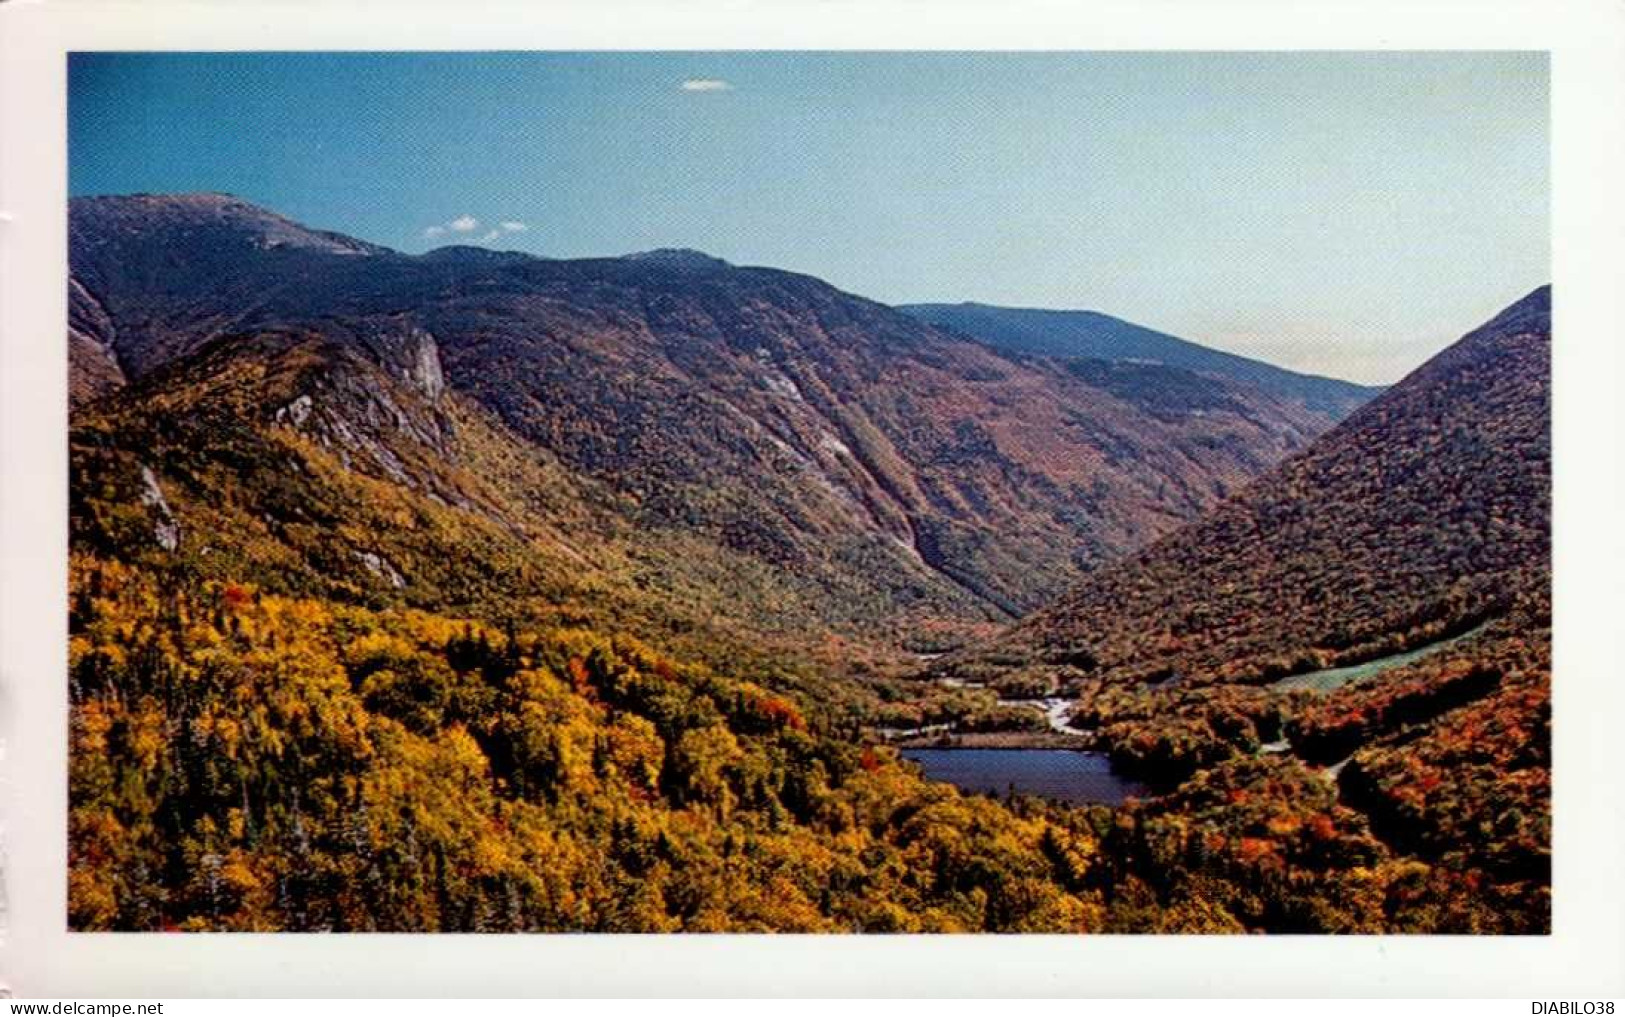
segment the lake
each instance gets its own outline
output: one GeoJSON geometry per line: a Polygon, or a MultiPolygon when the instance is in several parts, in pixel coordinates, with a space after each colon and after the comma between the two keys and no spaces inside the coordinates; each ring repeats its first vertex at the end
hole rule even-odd
{"type": "Polygon", "coordinates": [[[918,748],[901,750],[903,757],[920,764],[927,778],[953,784],[963,791],[1003,796],[1010,790],[1074,804],[1121,804],[1127,797],[1145,795],[1145,785],[1113,774],[1108,758],[1102,753],[1060,749],[940,749],[918,748]]]}

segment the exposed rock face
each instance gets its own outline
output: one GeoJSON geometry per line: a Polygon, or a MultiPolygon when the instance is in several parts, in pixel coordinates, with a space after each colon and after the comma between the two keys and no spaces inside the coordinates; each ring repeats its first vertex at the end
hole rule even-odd
{"type": "Polygon", "coordinates": [[[154,539],[163,550],[174,552],[180,545],[180,530],[172,510],[152,469],[144,464],[141,467],[142,490],[140,495],[141,503],[152,511],[155,517],[153,528],[154,539]]]}
{"type": "MultiPolygon", "coordinates": [[[[381,367],[399,380],[399,389],[382,383],[377,373],[367,369],[358,351],[320,339],[331,359],[323,370],[308,372],[301,379],[301,392],[273,413],[274,420],[310,435],[325,446],[334,449],[346,465],[357,465],[358,458],[396,482],[411,487],[419,484],[397,450],[406,443],[444,454],[450,424],[436,406],[444,388],[432,338],[418,328],[390,337],[400,342],[381,367]]],[[[293,342],[315,338],[292,333],[279,342],[293,342]]],[[[279,340],[261,336],[260,342],[279,340]]]]}
{"type": "Polygon", "coordinates": [[[343,340],[369,352],[374,360],[411,385],[433,402],[439,399],[447,386],[437,341],[409,315],[379,315],[329,323],[320,326],[321,333],[330,339],[343,340]]]}
{"type": "Polygon", "coordinates": [[[115,352],[113,323],[105,308],[75,279],[70,279],[69,291],[70,403],[74,406],[105,394],[123,385],[126,379],[115,352]]]}
{"type": "Polygon", "coordinates": [[[285,423],[297,428],[303,428],[309,419],[315,402],[307,392],[299,396],[282,408],[276,411],[275,420],[279,423],[285,423]]]}
{"type": "Polygon", "coordinates": [[[406,376],[412,382],[432,400],[437,400],[445,388],[445,380],[439,357],[438,348],[432,336],[421,329],[414,329],[412,335],[413,358],[411,366],[407,369],[406,376]]]}
{"type": "Polygon", "coordinates": [[[370,572],[396,589],[404,588],[407,584],[405,579],[389,560],[373,551],[356,551],[355,556],[370,572]]]}

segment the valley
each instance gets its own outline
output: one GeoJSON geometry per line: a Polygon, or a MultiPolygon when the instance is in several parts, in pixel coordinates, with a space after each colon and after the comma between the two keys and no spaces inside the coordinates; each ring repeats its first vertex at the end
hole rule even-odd
{"type": "Polygon", "coordinates": [[[74,206],[76,291],[87,308],[74,335],[99,353],[75,359],[76,391],[89,392],[109,376],[139,387],[179,382],[187,362],[257,356],[236,340],[260,335],[342,356],[351,374],[383,371],[402,392],[364,421],[348,420],[362,393],[332,390],[315,362],[281,405],[256,407],[269,423],[286,407],[290,423],[379,479],[422,490],[425,479],[395,465],[425,454],[443,462],[449,412],[467,414],[506,462],[542,461],[559,474],[557,507],[527,506],[500,524],[510,530],[563,513],[577,539],[610,545],[636,534],[626,560],[632,583],[777,640],[816,644],[829,637],[884,658],[957,646],[1042,603],[1092,566],[1194,517],[1327,426],[1308,410],[1239,383],[1158,369],[1203,394],[1190,409],[1154,410],[1129,391],[1109,392],[1055,363],[1017,361],[806,277],[690,256],[562,262],[452,247],[415,258],[304,228],[224,195],[90,199],[74,206]],[[594,487],[590,497],[562,496],[570,485],[594,487]],[[398,414],[414,426],[377,430],[398,414]]]}
{"type": "Polygon", "coordinates": [[[1032,315],[891,308],[802,275],[677,251],[568,261],[458,246],[412,255],[303,225],[225,194],[76,198],[70,210],[71,927],[84,930],[567,931],[1536,932],[1549,927],[1550,289],[1537,290],[1384,391],[1294,374],[1100,315],[1062,311],[1036,339],[1032,315]]]}

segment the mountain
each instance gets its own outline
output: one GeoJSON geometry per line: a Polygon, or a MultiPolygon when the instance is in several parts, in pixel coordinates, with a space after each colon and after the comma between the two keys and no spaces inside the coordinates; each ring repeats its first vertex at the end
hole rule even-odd
{"type": "Polygon", "coordinates": [[[981,647],[936,662],[936,673],[998,684],[1041,677],[1079,698],[1072,719],[1122,766],[1178,791],[1150,811],[1186,822],[1215,801],[1255,800],[1261,824],[1247,832],[1256,858],[1292,824],[1268,818],[1270,807],[1288,811],[1286,776],[1309,768],[1334,784],[1340,806],[1356,809],[1388,847],[1449,871],[1504,924],[1457,916],[1464,927],[1536,932],[1549,923],[1550,835],[1550,288],[1545,286],[1507,308],[1201,520],[1093,572],[1073,590],[981,647]]]}
{"type": "Polygon", "coordinates": [[[1178,677],[1184,681],[1257,680],[1371,655],[1500,614],[1522,575],[1545,568],[1550,553],[1549,288],[1542,288],[1455,343],[1302,452],[1262,477],[1204,519],[1092,574],[1084,583],[1012,629],[1004,640],[1046,652],[1086,652],[1103,678],[1178,677]]]}
{"type": "MultiPolygon", "coordinates": [[[[545,529],[560,546],[616,548],[617,571],[634,587],[690,604],[694,613],[801,640],[953,641],[1041,603],[1094,564],[1130,550],[1201,512],[1315,435],[1323,423],[1301,407],[1246,386],[1164,366],[1016,360],[805,276],[726,263],[686,250],[571,262],[453,247],[414,257],[299,225],[224,194],[75,199],[70,214],[74,420],[139,457],[128,436],[174,431],[176,406],[207,420],[229,414],[243,439],[281,456],[297,435],[332,453],[338,466],[460,511],[471,511],[521,543],[545,529]],[[545,473],[556,496],[540,507],[528,471],[545,473]],[[472,476],[486,493],[458,494],[472,476]]],[[[172,460],[143,462],[160,484],[183,482],[180,462],[228,456],[208,428],[195,428],[192,448],[163,442],[172,460]]],[[[351,573],[396,534],[368,527],[366,540],[316,561],[310,548],[292,554],[318,574],[337,557],[351,573]]],[[[223,462],[213,473],[187,466],[183,501],[216,507],[232,480],[223,462]]],[[[441,565],[417,575],[405,551],[384,586],[424,597],[441,565]]]]}
{"type": "Polygon", "coordinates": [[[570,262],[457,246],[414,257],[302,227],[224,195],[87,199],[71,207],[68,923],[76,930],[463,931],[1533,932],[1549,925],[1548,660],[1540,524],[1545,315],[1539,300],[1449,353],[1255,488],[1224,501],[1321,428],[1314,413],[1245,385],[1165,365],[1004,355],[806,277],[683,253],[570,262]],[[1233,576],[1203,564],[1218,548],[1167,535],[1133,560],[1182,599],[1171,606],[1129,581],[1120,607],[1079,594],[985,649],[942,657],[940,675],[1059,682],[1099,746],[1146,776],[1156,794],[1113,807],[970,796],[926,779],[875,731],[895,712],[957,709],[996,690],[936,687],[899,676],[915,652],[971,638],[1064,583],[1115,574],[1110,562],[1204,512],[1261,503],[1282,513],[1233,530],[1233,576]],[[1317,648],[1315,597],[1349,617],[1347,654],[1429,651],[1421,658],[1326,693],[1283,688],[1271,641],[1317,648]],[[1195,632],[1203,605],[1234,593],[1250,612],[1195,632]],[[1338,556],[1392,573],[1344,596],[1338,556]],[[1246,590],[1314,588],[1290,613],[1246,590]],[[1263,496],[1282,476],[1325,486],[1263,496]],[[1347,500],[1334,541],[1315,522],[1347,500]],[[1153,564],[1173,546],[1191,578],[1153,564]]]}
{"type": "Polygon", "coordinates": [[[728,262],[696,250],[683,248],[662,248],[649,251],[635,253],[623,256],[624,260],[640,262],[677,269],[687,269],[699,271],[724,269],[732,267],[728,262]]]}
{"type": "Polygon", "coordinates": [[[1259,361],[1220,351],[1095,311],[1015,308],[972,303],[902,305],[898,309],[930,324],[982,341],[1003,351],[1053,357],[1082,357],[1110,361],[1160,364],[1254,385],[1278,398],[1294,401],[1335,422],[1382,391],[1380,387],[1363,386],[1331,378],[1298,373],[1259,361]]]}

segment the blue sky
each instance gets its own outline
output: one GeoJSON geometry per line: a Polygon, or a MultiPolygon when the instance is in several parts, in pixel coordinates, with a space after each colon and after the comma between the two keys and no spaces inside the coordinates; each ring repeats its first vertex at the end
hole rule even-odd
{"type": "Polygon", "coordinates": [[[662,246],[696,247],[735,262],[796,269],[884,302],[962,301],[1095,309],[1289,367],[1388,383],[1549,276],[1547,60],[1543,54],[853,53],[77,54],[70,58],[70,190],[75,194],[210,190],[231,192],[307,223],[413,252],[468,241],[558,257],[613,254],[662,246]]]}

